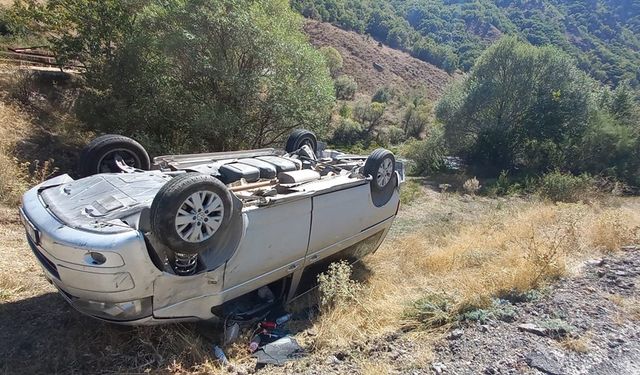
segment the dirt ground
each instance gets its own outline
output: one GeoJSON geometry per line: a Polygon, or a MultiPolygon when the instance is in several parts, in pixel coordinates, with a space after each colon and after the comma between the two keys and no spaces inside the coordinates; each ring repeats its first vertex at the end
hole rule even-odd
{"type": "MultiPolygon", "coordinates": [[[[549,287],[535,300],[512,304],[514,319],[506,322],[488,315],[483,321],[463,321],[435,330],[397,330],[354,342],[346,346],[319,346],[314,343],[318,316],[297,326],[305,328],[294,332],[307,353],[306,357],[281,368],[266,368],[259,373],[407,373],[416,374],[439,373],[461,374],[486,373],[524,373],[613,374],[618,369],[638,371],[637,340],[637,280],[640,267],[639,252],[633,249],[608,256],[602,261],[577,263],[569,275],[549,287]],[[576,329],[565,337],[540,336],[520,330],[519,324],[531,323],[540,324],[556,317],[576,329]]],[[[221,372],[212,354],[214,332],[208,324],[191,324],[130,328],[111,325],[83,316],[71,308],[44,278],[36,261],[26,244],[16,209],[3,207],[0,211],[0,369],[3,373],[202,373],[221,372]]],[[[422,229],[437,234],[443,227],[462,228],[495,219],[496,215],[506,217],[540,204],[534,200],[517,198],[495,199],[443,194],[425,188],[422,195],[410,204],[403,207],[390,235],[377,254],[363,263],[375,276],[380,258],[387,258],[396,250],[394,243],[408,234],[422,229]]],[[[255,363],[246,352],[243,342],[227,350],[234,366],[224,370],[239,374],[255,372],[255,363]]],[[[628,198],[614,204],[637,208],[638,198],[628,198]]]]}

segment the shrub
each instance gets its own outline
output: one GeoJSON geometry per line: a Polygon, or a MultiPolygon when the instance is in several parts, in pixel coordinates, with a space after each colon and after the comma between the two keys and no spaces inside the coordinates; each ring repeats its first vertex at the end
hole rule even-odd
{"type": "Polygon", "coordinates": [[[358,294],[362,289],[362,285],[356,281],[351,279],[352,271],[352,266],[344,260],[330,264],[327,271],[318,275],[318,287],[320,294],[320,303],[322,307],[327,307],[335,305],[353,302],[357,301],[358,294]]]}
{"type": "Polygon", "coordinates": [[[394,126],[390,126],[385,129],[385,139],[389,144],[396,145],[402,142],[406,139],[404,130],[398,127],[394,126]]]}
{"type": "Polygon", "coordinates": [[[350,118],[352,114],[352,109],[347,103],[343,103],[340,107],[338,111],[339,115],[344,118],[350,118]]]}
{"type": "Polygon", "coordinates": [[[439,294],[431,294],[416,301],[406,310],[404,314],[406,318],[419,322],[426,328],[434,328],[442,326],[451,322],[454,320],[455,313],[454,309],[455,303],[447,296],[439,294]]]}
{"type": "Polygon", "coordinates": [[[441,132],[435,131],[426,140],[411,140],[406,143],[402,151],[402,154],[412,161],[411,175],[424,175],[435,172],[441,169],[444,163],[445,151],[445,147],[441,132]]]}
{"type": "Polygon", "coordinates": [[[332,144],[341,145],[353,145],[361,141],[366,137],[366,133],[364,127],[359,123],[350,119],[342,118],[340,122],[337,127],[334,131],[331,141],[332,144]]]}
{"type": "Polygon", "coordinates": [[[342,100],[352,100],[354,97],[358,87],[356,82],[351,76],[345,75],[337,77],[334,83],[335,91],[336,98],[342,100]]]}
{"type": "Polygon", "coordinates": [[[593,179],[587,174],[576,176],[569,173],[564,173],[559,171],[555,171],[546,174],[539,180],[537,192],[542,197],[557,202],[576,202],[584,199],[593,193],[593,179]]]}
{"type": "Polygon", "coordinates": [[[323,54],[331,75],[334,78],[338,76],[343,66],[343,59],[340,53],[334,48],[329,46],[325,46],[320,48],[320,52],[323,54]]]}
{"type": "Polygon", "coordinates": [[[423,100],[417,100],[407,105],[403,118],[403,126],[407,136],[411,137],[420,138],[426,131],[433,122],[432,115],[433,108],[432,104],[423,100]]]}
{"type": "Polygon", "coordinates": [[[372,102],[383,103],[388,103],[392,96],[392,94],[391,90],[387,87],[383,87],[378,89],[372,98],[372,102]]]}
{"type": "Polygon", "coordinates": [[[353,112],[353,118],[357,121],[363,124],[366,128],[369,135],[371,135],[381,123],[383,118],[384,113],[386,109],[385,104],[376,102],[368,103],[365,101],[360,101],[356,103],[353,112]]]}
{"type": "Polygon", "coordinates": [[[473,176],[473,178],[466,180],[463,185],[463,188],[468,194],[475,195],[476,193],[480,188],[481,187],[479,182],[477,178],[473,176]]]}

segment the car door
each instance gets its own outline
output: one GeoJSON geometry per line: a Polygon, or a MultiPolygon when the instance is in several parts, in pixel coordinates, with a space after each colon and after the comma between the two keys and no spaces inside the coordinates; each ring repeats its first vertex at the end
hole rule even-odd
{"type": "Polygon", "coordinates": [[[277,280],[290,274],[302,265],[307,249],[311,224],[311,197],[305,197],[300,199],[275,204],[271,206],[257,207],[245,211],[247,227],[244,236],[238,249],[232,258],[227,262],[224,280],[224,290],[241,286],[248,291],[255,287],[277,280]]]}

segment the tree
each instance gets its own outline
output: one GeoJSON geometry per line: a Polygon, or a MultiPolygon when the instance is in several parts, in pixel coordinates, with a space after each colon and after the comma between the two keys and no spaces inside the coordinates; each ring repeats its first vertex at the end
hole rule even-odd
{"type": "Polygon", "coordinates": [[[405,134],[409,137],[418,138],[422,137],[432,123],[432,116],[433,107],[431,103],[421,98],[416,98],[407,105],[404,114],[402,123],[405,134]]]}
{"type": "Polygon", "coordinates": [[[363,102],[357,102],[353,111],[353,116],[356,121],[366,126],[366,133],[371,136],[376,129],[380,124],[381,124],[385,110],[385,104],[376,102],[369,103],[363,102]]]}
{"type": "Polygon", "coordinates": [[[328,46],[320,47],[320,51],[323,55],[330,72],[331,76],[335,78],[339,75],[342,69],[343,65],[343,59],[339,51],[332,47],[328,46]]]}
{"type": "Polygon", "coordinates": [[[172,152],[233,149],[238,147],[255,148],[281,141],[295,127],[304,127],[322,133],[328,121],[334,101],[332,84],[323,56],[309,44],[301,30],[303,20],[290,9],[286,0],[109,0],[98,2],[87,0],[52,0],[43,5],[32,4],[30,9],[42,26],[57,30],[50,38],[57,53],[86,65],[85,86],[78,101],[78,116],[94,130],[134,135],[152,145],[160,145],[172,152]]]}
{"type": "Polygon", "coordinates": [[[568,147],[579,140],[586,128],[588,120],[590,91],[590,82],[582,72],[578,71],[568,57],[556,49],[549,47],[537,48],[512,37],[505,37],[491,47],[482,55],[465,81],[452,87],[445,95],[437,106],[437,117],[445,124],[445,138],[454,151],[466,157],[468,161],[501,170],[511,170],[515,168],[537,168],[541,165],[551,165],[552,154],[547,151],[568,147]],[[541,159],[536,160],[536,166],[529,164],[531,153],[536,153],[541,159]]]}
{"type": "Polygon", "coordinates": [[[344,100],[349,100],[353,99],[357,90],[357,82],[351,76],[345,75],[341,75],[336,79],[334,83],[335,87],[335,94],[337,99],[344,100]]]}

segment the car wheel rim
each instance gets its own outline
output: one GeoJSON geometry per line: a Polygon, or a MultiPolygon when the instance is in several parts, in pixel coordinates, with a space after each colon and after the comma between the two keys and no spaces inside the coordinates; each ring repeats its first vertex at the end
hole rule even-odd
{"type": "Polygon", "coordinates": [[[377,183],[380,187],[385,187],[390,180],[393,172],[393,164],[390,158],[385,158],[381,164],[378,170],[376,179],[377,183]]]}
{"type": "Polygon", "coordinates": [[[141,163],[137,155],[128,150],[124,149],[116,149],[106,154],[99,160],[98,165],[98,173],[110,173],[119,172],[120,168],[118,167],[117,160],[120,159],[126,164],[131,167],[135,168],[140,167],[141,163]]]}
{"type": "Polygon", "coordinates": [[[224,208],[222,200],[218,194],[210,191],[198,191],[187,197],[178,210],[175,220],[175,227],[178,234],[183,240],[192,243],[197,243],[205,241],[212,237],[220,227],[224,214],[224,208]]]}
{"type": "Polygon", "coordinates": [[[313,149],[313,145],[311,140],[307,138],[308,139],[304,139],[300,144],[299,148],[302,148],[303,146],[307,146],[312,149],[313,149]]]}

